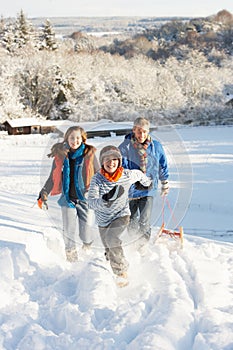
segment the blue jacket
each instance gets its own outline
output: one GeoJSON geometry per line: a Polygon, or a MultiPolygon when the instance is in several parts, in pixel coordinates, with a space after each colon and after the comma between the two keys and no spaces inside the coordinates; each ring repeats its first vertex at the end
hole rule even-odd
{"type": "MultiPolygon", "coordinates": [[[[168,169],[167,161],[165,153],[161,143],[156,140],[152,140],[148,147],[146,151],[148,159],[147,166],[146,175],[153,180],[153,185],[152,189],[148,190],[142,191],[135,189],[134,183],[131,187],[129,191],[129,197],[132,198],[142,197],[149,196],[154,196],[157,190],[158,186],[158,180],[162,181],[167,180],[169,176],[168,169]]],[[[126,135],[124,140],[119,146],[122,156],[122,166],[127,169],[140,169],[140,159],[137,150],[133,146],[131,142],[131,137],[134,135],[131,133],[126,135]]]]}

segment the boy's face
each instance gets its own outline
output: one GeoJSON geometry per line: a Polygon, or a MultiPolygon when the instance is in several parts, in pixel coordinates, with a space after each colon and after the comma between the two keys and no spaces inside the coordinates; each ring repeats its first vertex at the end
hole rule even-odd
{"type": "Polygon", "coordinates": [[[119,159],[114,157],[112,158],[111,156],[109,157],[104,158],[103,164],[104,170],[110,174],[113,174],[117,169],[119,165],[119,159]]]}
{"type": "Polygon", "coordinates": [[[142,128],[143,127],[136,126],[133,128],[133,132],[135,136],[135,137],[139,143],[144,143],[146,140],[148,135],[148,131],[147,130],[142,128]]]}

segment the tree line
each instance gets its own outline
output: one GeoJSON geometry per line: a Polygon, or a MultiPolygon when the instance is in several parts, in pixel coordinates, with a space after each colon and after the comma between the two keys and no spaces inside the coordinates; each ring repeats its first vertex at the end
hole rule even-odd
{"type": "Polygon", "coordinates": [[[133,120],[137,114],[143,114],[157,124],[175,123],[198,124],[206,125],[212,123],[233,123],[232,107],[224,103],[227,94],[233,94],[232,41],[229,36],[231,32],[233,23],[231,14],[224,10],[209,19],[197,19],[184,23],[170,21],[159,28],[147,30],[142,34],[129,37],[125,39],[116,38],[106,45],[99,39],[81,32],[73,33],[67,38],[57,39],[49,19],[38,29],[33,28],[22,10],[15,20],[1,20],[0,39],[0,60],[1,64],[0,79],[0,116],[2,122],[9,118],[35,116],[50,119],[69,119],[77,121],[96,120],[104,118],[116,120],[133,120]]]}

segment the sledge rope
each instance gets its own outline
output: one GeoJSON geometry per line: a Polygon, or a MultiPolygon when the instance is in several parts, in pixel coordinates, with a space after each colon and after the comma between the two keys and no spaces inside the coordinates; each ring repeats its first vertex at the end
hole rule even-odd
{"type": "Polygon", "coordinates": [[[175,230],[177,227],[177,221],[174,216],[173,211],[167,198],[163,197],[162,206],[162,224],[157,235],[156,236],[154,242],[158,239],[163,235],[169,235],[171,238],[176,239],[178,238],[180,241],[180,248],[183,248],[183,227],[181,226],[179,227],[179,231],[169,229],[165,228],[165,218],[164,220],[165,212],[165,203],[167,204],[169,211],[170,209],[172,219],[175,224],[175,230]]]}

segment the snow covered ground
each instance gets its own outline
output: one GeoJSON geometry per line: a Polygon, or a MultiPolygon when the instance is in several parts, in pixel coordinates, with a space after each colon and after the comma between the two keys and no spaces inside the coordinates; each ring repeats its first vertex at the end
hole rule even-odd
{"type": "MultiPolygon", "coordinates": [[[[153,245],[153,239],[161,223],[161,198],[156,196],[152,221],[153,231],[149,255],[140,257],[126,236],[125,251],[130,265],[129,272],[130,284],[122,289],[117,288],[108,265],[103,258],[103,250],[95,227],[96,236],[92,252],[88,254],[79,249],[80,261],[74,264],[65,262],[63,244],[60,233],[61,225],[60,211],[55,199],[49,199],[49,212],[40,211],[35,203],[39,191],[50,170],[51,160],[46,158],[49,148],[57,140],[56,135],[0,136],[0,200],[1,204],[0,221],[0,350],[89,350],[93,349],[104,350],[233,350],[233,344],[233,214],[233,172],[233,127],[198,127],[173,129],[160,128],[153,134],[163,143],[169,159],[171,189],[168,198],[172,211],[165,207],[165,220],[170,229],[182,224],[185,234],[184,247],[181,251],[174,240],[161,239],[153,245]]],[[[89,140],[99,150],[107,144],[119,144],[124,137],[114,137],[108,138],[98,138],[89,140]]]]}

